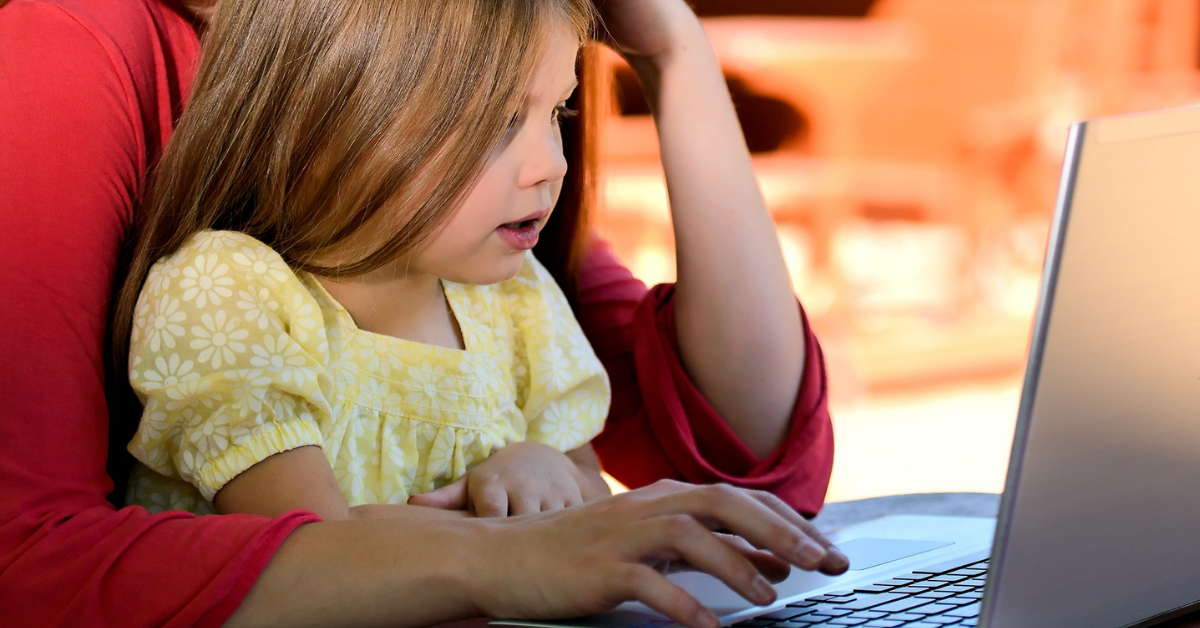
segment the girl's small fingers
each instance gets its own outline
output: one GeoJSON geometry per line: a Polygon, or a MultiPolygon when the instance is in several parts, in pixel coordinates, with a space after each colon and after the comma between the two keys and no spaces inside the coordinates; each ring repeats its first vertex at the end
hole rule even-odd
{"type": "Polygon", "coordinates": [[[748,558],[690,516],[676,515],[657,520],[659,542],[662,546],[671,548],[674,554],[687,563],[690,567],[716,577],[744,598],[758,605],[766,605],[774,601],[776,592],[748,558]]]}
{"type": "Polygon", "coordinates": [[[646,565],[631,565],[618,578],[623,598],[637,601],[669,618],[682,626],[689,628],[719,628],[719,618],[684,590],[666,579],[663,575],[646,565]]]}
{"type": "Polygon", "coordinates": [[[477,517],[506,517],[509,513],[508,494],[504,487],[495,481],[485,480],[480,482],[472,483],[469,487],[473,511],[477,517]]]}
{"type": "Polygon", "coordinates": [[[528,514],[534,514],[541,511],[541,500],[532,493],[534,492],[527,488],[510,490],[507,496],[509,505],[508,512],[509,516],[518,516],[528,514]]]}

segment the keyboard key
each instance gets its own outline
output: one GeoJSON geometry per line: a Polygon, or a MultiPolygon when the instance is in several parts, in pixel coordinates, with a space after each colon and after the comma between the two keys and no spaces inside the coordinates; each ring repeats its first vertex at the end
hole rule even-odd
{"type": "Polygon", "coordinates": [[[978,590],[962,593],[957,597],[969,598],[975,600],[981,600],[983,596],[983,591],[978,590]]]}
{"type": "Polygon", "coordinates": [[[867,619],[878,619],[888,617],[887,613],[885,613],[874,611],[856,611],[848,617],[853,617],[867,619]]]}
{"type": "Polygon", "coordinates": [[[894,628],[903,624],[903,622],[889,619],[880,619],[871,621],[863,625],[863,628],[894,628]]]}
{"type": "Polygon", "coordinates": [[[906,611],[917,606],[925,605],[928,601],[923,599],[915,598],[905,598],[877,607],[875,610],[887,612],[899,612],[906,611]]]}
{"type": "Polygon", "coordinates": [[[925,617],[923,615],[919,615],[907,613],[902,613],[889,616],[889,619],[892,619],[902,621],[914,621],[923,619],[925,617]]]}
{"type": "Polygon", "coordinates": [[[835,626],[857,626],[865,623],[869,620],[858,618],[858,619],[851,617],[842,617],[840,618],[836,618],[828,622],[828,625],[835,626]]]}
{"type": "Polygon", "coordinates": [[[951,583],[958,582],[969,579],[969,576],[963,575],[943,574],[931,577],[928,581],[941,582],[949,582],[951,583]]]}
{"type": "Polygon", "coordinates": [[[921,593],[930,589],[923,587],[900,587],[889,591],[892,593],[898,593],[902,594],[911,595],[921,593]]]}
{"type": "Polygon", "coordinates": [[[951,597],[955,596],[957,592],[952,591],[932,590],[933,591],[928,591],[917,594],[916,597],[929,600],[939,600],[943,598],[951,597]]]}
{"type": "Polygon", "coordinates": [[[757,617],[754,619],[763,620],[777,620],[779,621],[791,619],[807,612],[806,610],[798,608],[785,608],[779,610],[764,614],[757,617]]]}
{"type": "Polygon", "coordinates": [[[955,606],[941,603],[931,603],[923,606],[908,609],[908,611],[906,612],[924,615],[936,615],[956,608],[955,606]]]}
{"type": "Polygon", "coordinates": [[[950,624],[954,624],[960,621],[963,618],[943,615],[926,617],[923,621],[928,622],[945,625],[950,624]]]}
{"type": "Polygon", "coordinates": [[[942,625],[926,621],[921,621],[921,622],[905,624],[905,628],[942,628],[942,625]]]}
{"type": "Polygon", "coordinates": [[[771,625],[772,621],[767,621],[756,619],[752,619],[733,624],[739,628],[760,628],[771,625]]]}
{"type": "Polygon", "coordinates": [[[856,588],[854,593],[884,593],[895,587],[877,584],[876,584],[856,588]]]}
{"type": "MultiPolygon", "coordinates": [[[[851,614],[852,610],[843,609],[830,605],[820,605],[810,614],[813,616],[839,617],[851,614]]],[[[811,615],[806,615],[803,617],[808,617],[811,615]]]]}
{"type": "Polygon", "coordinates": [[[894,578],[892,579],[886,580],[876,583],[876,585],[881,586],[895,587],[899,586],[903,586],[912,580],[894,578]]]}
{"type": "Polygon", "coordinates": [[[970,605],[957,608],[947,613],[949,615],[961,617],[967,617],[971,618],[978,617],[981,605],[980,603],[974,603],[970,605]]]}
{"type": "Polygon", "coordinates": [[[817,603],[816,601],[807,600],[793,603],[787,605],[788,608],[807,608],[815,606],[817,603]]]}
{"type": "Polygon", "coordinates": [[[907,597],[905,595],[893,593],[884,593],[874,594],[865,593],[861,594],[857,594],[852,601],[835,603],[840,608],[855,610],[865,610],[907,597]]]}
{"type": "Polygon", "coordinates": [[[954,597],[942,599],[938,603],[948,604],[952,604],[956,606],[963,606],[978,602],[979,598],[969,598],[961,596],[954,596],[954,597]]]}

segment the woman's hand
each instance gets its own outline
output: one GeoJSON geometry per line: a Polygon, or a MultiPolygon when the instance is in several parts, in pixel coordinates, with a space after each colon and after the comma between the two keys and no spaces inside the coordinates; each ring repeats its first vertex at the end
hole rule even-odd
{"type": "Polygon", "coordinates": [[[702,32],[695,14],[683,0],[597,0],[597,6],[602,22],[599,35],[603,43],[610,45],[633,63],[637,60],[646,60],[658,65],[663,64],[673,51],[690,37],[702,32]]]}
{"type": "Polygon", "coordinates": [[[492,522],[477,545],[484,554],[476,555],[468,590],[482,613],[494,617],[541,619],[569,617],[608,610],[627,600],[638,600],[682,625],[697,628],[717,628],[717,616],[663,576],[672,565],[683,564],[714,575],[751,602],[762,605],[773,603],[776,594],[764,574],[778,580],[787,575],[787,564],[836,576],[848,569],[848,561],[814,527],[773,495],[720,485],[700,487],[666,481],[574,509],[492,522]],[[714,529],[728,529],[749,543],[714,533],[714,529]]]}
{"type": "Polygon", "coordinates": [[[503,447],[455,482],[426,494],[413,496],[407,501],[411,505],[453,510],[467,510],[480,517],[498,517],[523,515],[572,507],[607,494],[607,489],[597,467],[590,469],[550,446],[534,442],[519,442],[503,447]]]}

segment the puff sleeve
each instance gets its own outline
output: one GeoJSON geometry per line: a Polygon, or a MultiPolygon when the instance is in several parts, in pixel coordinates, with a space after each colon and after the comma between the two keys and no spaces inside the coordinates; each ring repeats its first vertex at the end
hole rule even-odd
{"type": "Polygon", "coordinates": [[[200,232],[181,249],[152,268],[137,305],[130,355],[130,381],[145,407],[139,427],[128,449],[140,462],[161,475],[193,484],[208,501],[232,478],[274,454],[305,445],[319,445],[331,415],[327,372],[328,344],[320,307],[298,278],[275,252],[247,235],[231,232],[200,232]]]}

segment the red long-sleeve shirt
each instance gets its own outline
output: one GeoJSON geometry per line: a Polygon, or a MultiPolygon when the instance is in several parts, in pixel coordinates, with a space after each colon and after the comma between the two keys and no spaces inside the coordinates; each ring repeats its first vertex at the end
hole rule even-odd
{"type": "MultiPolygon", "coordinates": [[[[104,499],[113,486],[105,471],[108,422],[104,393],[104,335],[119,247],[129,227],[150,167],[160,153],[185,102],[200,51],[197,35],[186,14],[159,0],[12,0],[0,9],[0,614],[0,624],[16,626],[218,626],[229,617],[282,541],[296,526],[319,519],[300,511],[272,519],[248,515],[197,517],[181,513],[149,514],[141,508],[115,509],[104,499]]],[[[832,439],[820,349],[810,332],[807,337],[808,360],[788,442],[761,462],[742,445],[686,377],[676,352],[670,286],[647,291],[601,244],[590,248],[581,270],[578,317],[613,379],[614,400],[608,425],[595,444],[606,470],[633,487],[666,477],[698,482],[723,481],[772,491],[803,512],[814,513],[822,503],[832,463],[832,439]]]]}

